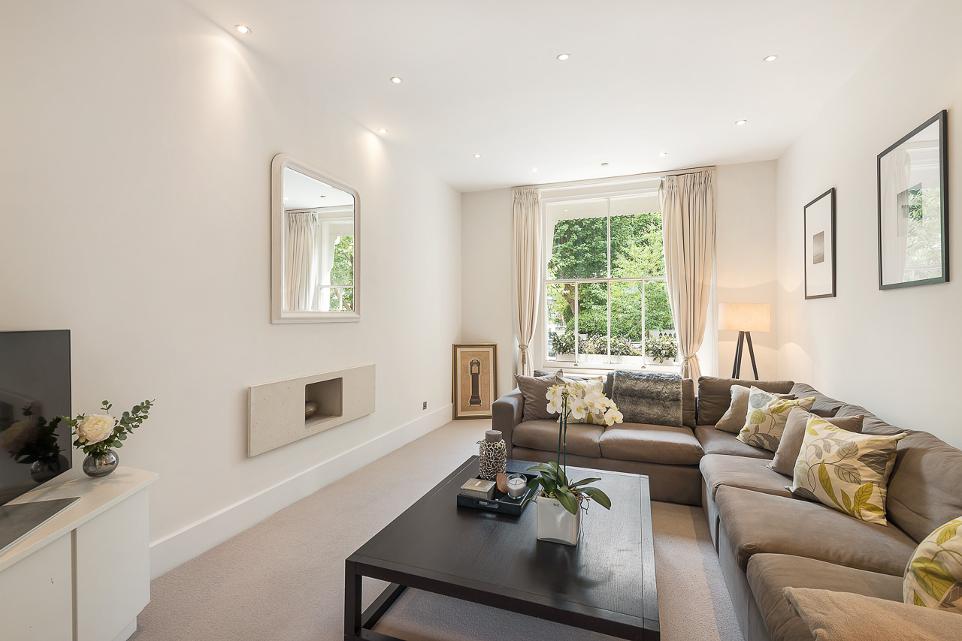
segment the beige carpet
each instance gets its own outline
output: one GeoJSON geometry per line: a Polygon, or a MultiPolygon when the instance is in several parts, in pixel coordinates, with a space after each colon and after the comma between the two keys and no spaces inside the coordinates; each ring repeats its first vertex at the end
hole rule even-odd
{"type": "MultiPolygon", "coordinates": [[[[256,526],[152,582],[152,600],[139,619],[140,630],[132,637],[137,641],[337,641],[343,640],[343,560],[477,449],[474,444],[488,427],[487,421],[459,421],[446,426],[281,511],[256,526]]],[[[668,641],[742,641],[700,509],[661,503],[653,505],[657,572],[663,640],[668,641]]],[[[540,620],[411,590],[401,597],[376,630],[412,641],[509,640],[550,641],[611,639],[540,620]]],[[[373,581],[365,584],[365,601],[373,600],[384,584],[373,581]]]]}

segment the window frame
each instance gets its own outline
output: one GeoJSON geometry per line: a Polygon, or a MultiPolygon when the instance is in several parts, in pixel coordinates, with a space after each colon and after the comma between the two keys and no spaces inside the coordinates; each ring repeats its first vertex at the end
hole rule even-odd
{"type": "MultiPolygon", "coordinates": [[[[567,369],[596,370],[630,369],[663,371],[677,373],[681,365],[678,354],[671,363],[657,363],[650,358],[644,346],[647,330],[647,284],[654,282],[663,282],[667,284],[666,275],[634,277],[612,277],[612,255],[611,234],[612,200],[634,196],[649,197],[658,189],[636,188],[631,189],[542,198],[542,269],[541,350],[541,366],[545,368],[563,367],[567,369]],[[553,247],[553,235],[549,226],[548,206],[602,199],[606,201],[606,275],[602,277],[568,278],[554,279],[548,278],[548,265],[553,247]],[[642,303],[642,364],[633,366],[611,361],[612,325],[612,285],[617,283],[639,283],[642,303]],[[580,363],[580,340],[578,336],[580,308],[580,285],[604,283],[606,287],[606,346],[605,363],[580,363]],[[574,361],[549,358],[549,306],[548,289],[553,285],[573,285],[575,297],[573,334],[574,338],[574,361]]],[[[674,331],[677,344],[677,330],[674,331]]],[[[648,211],[639,213],[654,213],[648,211]]]]}

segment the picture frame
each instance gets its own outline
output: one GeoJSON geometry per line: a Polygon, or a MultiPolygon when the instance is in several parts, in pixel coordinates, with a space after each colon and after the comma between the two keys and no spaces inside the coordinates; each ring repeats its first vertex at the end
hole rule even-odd
{"type": "Polygon", "coordinates": [[[803,207],[804,267],[804,294],[806,300],[832,297],[836,297],[836,189],[832,187],[815,198],[803,207]]]}
{"type": "Polygon", "coordinates": [[[921,124],[877,156],[878,243],[879,289],[883,290],[949,282],[947,112],[943,110],[921,124]]]}
{"type": "Polygon", "coordinates": [[[497,345],[492,343],[453,344],[452,349],[452,395],[454,420],[486,418],[491,418],[494,401],[498,398],[497,377],[497,345]]]}

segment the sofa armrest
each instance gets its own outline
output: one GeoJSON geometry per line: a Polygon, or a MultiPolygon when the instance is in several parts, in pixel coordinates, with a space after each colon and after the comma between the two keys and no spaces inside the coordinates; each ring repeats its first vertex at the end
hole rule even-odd
{"type": "Polygon", "coordinates": [[[519,389],[515,389],[501,397],[494,402],[492,408],[492,429],[501,431],[506,444],[507,454],[510,459],[512,451],[512,439],[514,427],[523,421],[524,398],[519,389]]]}

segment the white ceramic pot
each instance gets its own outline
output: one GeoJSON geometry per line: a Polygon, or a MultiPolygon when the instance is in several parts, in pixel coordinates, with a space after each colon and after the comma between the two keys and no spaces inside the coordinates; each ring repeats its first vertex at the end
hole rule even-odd
{"type": "Polygon", "coordinates": [[[580,536],[581,514],[581,509],[578,509],[576,514],[572,514],[556,499],[538,495],[536,499],[537,507],[537,538],[541,540],[569,545],[577,545],[580,536]]]}

